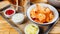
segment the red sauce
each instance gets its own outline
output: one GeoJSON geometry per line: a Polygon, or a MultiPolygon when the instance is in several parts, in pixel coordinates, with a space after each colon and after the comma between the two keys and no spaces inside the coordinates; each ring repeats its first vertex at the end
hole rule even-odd
{"type": "Polygon", "coordinates": [[[7,10],[6,13],[8,15],[10,15],[14,13],[14,11],[12,10],[7,10]]]}

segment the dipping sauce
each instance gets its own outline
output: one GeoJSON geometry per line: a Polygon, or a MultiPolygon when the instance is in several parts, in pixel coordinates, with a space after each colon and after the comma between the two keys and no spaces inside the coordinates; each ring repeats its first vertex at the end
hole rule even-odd
{"type": "Polygon", "coordinates": [[[11,17],[15,14],[15,10],[10,8],[9,8],[4,11],[4,15],[6,18],[10,18],[11,17]]]}
{"type": "Polygon", "coordinates": [[[24,15],[21,13],[15,13],[17,14],[13,15],[11,20],[16,24],[22,23],[24,19],[24,15]]]}
{"type": "Polygon", "coordinates": [[[12,10],[8,10],[4,13],[7,15],[10,15],[14,13],[14,11],[12,10]]]}
{"type": "Polygon", "coordinates": [[[38,34],[39,32],[39,27],[35,24],[28,24],[25,28],[25,34],[38,34]]]}

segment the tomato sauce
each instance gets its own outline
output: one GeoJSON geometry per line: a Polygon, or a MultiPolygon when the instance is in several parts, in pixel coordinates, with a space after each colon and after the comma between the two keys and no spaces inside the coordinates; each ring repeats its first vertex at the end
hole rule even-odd
{"type": "Polygon", "coordinates": [[[6,13],[6,15],[10,15],[14,13],[14,11],[12,10],[8,10],[4,13],[6,13]]]}

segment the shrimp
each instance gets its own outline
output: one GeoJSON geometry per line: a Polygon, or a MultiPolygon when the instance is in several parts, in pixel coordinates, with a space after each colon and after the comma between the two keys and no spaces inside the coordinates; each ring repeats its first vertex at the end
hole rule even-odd
{"type": "Polygon", "coordinates": [[[30,13],[31,17],[33,18],[37,17],[34,15],[36,15],[34,9],[32,9],[32,11],[30,13]]]}
{"type": "Polygon", "coordinates": [[[46,18],[47,17],[43,14],[39,14],[38,17],[38,18],[40,21],[44,21],[46,18]]]}
{"type": "Polygon", "coordinates": [[[49,14],[50,20],[52,20],[54,16],[53,15],[52,13],[49,14]]]}
{"type": "Polygon", "coordinates": [[[46,14],[48,14],[52,11],[48,8],[46,8],[46,12],[45,10],[46,14]]]}
{"type": "Polygon", "coordinates": [[[36,4],[36,8],[33,8],[30,13],[31,18],[35,21],[39,23],[47,23],[51,21],[54,17],[53,13],[49,8],[43,7],[38,4],[36,4]]]}

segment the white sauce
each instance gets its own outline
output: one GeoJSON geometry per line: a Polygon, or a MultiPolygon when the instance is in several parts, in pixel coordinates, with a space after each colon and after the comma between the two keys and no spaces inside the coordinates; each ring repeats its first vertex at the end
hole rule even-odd
{"type": "Polygon", "coordinates": [[[12,16],[12,21],[16,24],[20,22],[21,23],[24,19],[24,15],[20,13],[18,13],[12,16]]]}

